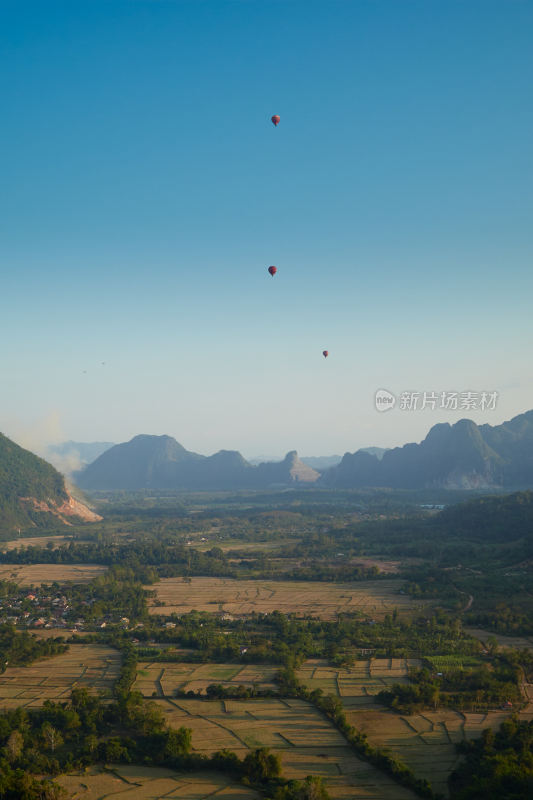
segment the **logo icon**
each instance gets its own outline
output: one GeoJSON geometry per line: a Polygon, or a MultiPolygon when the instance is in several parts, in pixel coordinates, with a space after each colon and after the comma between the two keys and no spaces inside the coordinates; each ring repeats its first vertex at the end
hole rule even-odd
{"type": "Polygon", "coordinates": [[[392,393],[387,390],[383,389],[378,389],[375,394],[375,407],[377,411],[381,412],[385,412],[393,409],[396,403],[396,397],[392,393]]]}

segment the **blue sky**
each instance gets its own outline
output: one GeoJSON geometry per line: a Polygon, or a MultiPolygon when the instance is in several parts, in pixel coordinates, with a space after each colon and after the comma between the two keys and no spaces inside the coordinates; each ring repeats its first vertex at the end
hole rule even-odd
{"type": "Polygon", "coordinates": [[[143,2],[5,2],[0,3],[0,77],[2,104],[0,135],[0,314],[2,394],[0,429],[28,445],[54,438],[123,441],[138,433],[169,433],[193,451],[239,448],[245,455],[279,455],[292,448],[307,456],[421,439],[432,424],[465,416],[494,424],[532,407],[532,279],[533,3],[524,0],[420,2],[390,0],[143,2]],[[372,396],[379,387],[393,391],[499,391],[498,407],[491,412],[431,411],[376,413],[372,396]],[[273,280],[265,270],[272,263],[280,269],[273,280]],[[268,121],[275,112],[282,117],[277,129],[268,121]]]}

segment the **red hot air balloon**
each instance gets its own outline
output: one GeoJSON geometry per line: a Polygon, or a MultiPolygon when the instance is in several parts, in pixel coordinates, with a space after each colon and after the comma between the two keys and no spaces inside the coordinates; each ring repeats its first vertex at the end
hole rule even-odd
{"type": "Polygon", "coordinates": [[[323,358],[327,358],[329,354],[329,351],[325,350],[322,353],[322,355],[325,357],[323,358]]]}
{"type": "Polygon", "coordinates": [[[275,266],[269,266],[268,268],[268,272],[269,272],[271,276],[273,276],[275,275],[277,271],[277,267],[275,266]]]}
{"type": "Polygon", "coordinates": [[[274,115],[270,118],[275,127],[276,126],[279,124],[280,120],[280,116],[278,115],[274,115]]]}

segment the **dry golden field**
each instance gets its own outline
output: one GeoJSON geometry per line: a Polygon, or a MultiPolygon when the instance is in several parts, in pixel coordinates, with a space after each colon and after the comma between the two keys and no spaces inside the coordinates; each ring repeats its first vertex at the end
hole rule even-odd
{"type": "Polygon", "coordinates": [[[243,758],[249,749],[265,746],[281,756],[284,777],[302,779],[311,774],[323,776],[333,800],[414,800],[414,794],[393,782],[390,778],[356,756],[344,738],[328,720],[310,704],[301,700],[258,699],[243,701],[227,700],[221,701],[189,700],[164,698],[153,700],[162,710],[168,723],[175,727],[184,726],[192,730],[193,751],[207,754],[227,747],[243,758]]]}
{"type": "Polygon", "coordinates": [[[255,687],[259,689],[276,689],[273,678],[279,667],[275,665],[241,664],[219,664],[163,663],[139,662],[136,681],[133,688],[141,693],[146,697],[151,697],[155,694],[159,697],[173,697],[176,689],[187,691],[200,691],[204,693],[208,685],[214,683],[221,684],[226,687],[255,687]]]}
{"type": "Polygon", "coordinates": [[[87,583],[105,572],[108,568],[101,565],[67,564],[34,564],[30,565],[0,565],[0,580],[11,580],[22,586],[39,586],[43,583],[50,584],[56,581],[60,583],[70,581],[76,583],[87,583]]]}
{"type": "Polygon", "coordinates": [[[94,644],[73,644],[66,653],[40,661],[26,667],[7,667],[6,671],[0,675],[0,710],[15,708],[19,706],[33,708],[42,706],[45,700],[66,701],[69,697],[73,687],[83,687],[92,692],[110,692],[114,682],[118,677],[120,666],[120,655],[118,651],[107,646],[94,644]]]}
{"type": "Polygon", "coordinates": [[[408,669],[421,666],[421,660],[410,658],[370,658],[357,661],[351,669],[329,666],[327,661],[316,659],[308,659],[297,672],[298,679],[312,690],[320,689],[326,694],[338,696],[342,701],[345,708],[356,706],[365,706],[372,702],[375,695],[394,684],[408,681],[408,669]]]}
{"type": "Polygon", "coordinates": [[[397,608],[400,614],[409,616],[425,607],[418,601],[414,601],[408,596],[399,593],[403,581],[393,579],[333,584],[324,582],[244,580],[204,577],[195,577],[189,581],[182,578],[165,578],[150,589],[156,589],[157,599],[165,604],[161,607],[153,606],[150,610],[152,614],[169,615],[173,613],[183,614],[193,610],[212,612],[216,611],[238,616],[251,614],[252,612],[267,613],[277,610],[286,614],[310,615],[324,619],[334,619],[339,612],[359,612],[371,618],[380,619],[397,608]]]}
{"type": "Polygon", "coordinates": [[[259,795],[251,789],[232,782],[231,779],[221,773],[213,772],[182,773],[167,769],[133,765],[111,765],[107,768],[93,767],[84,772],[60,776],[55,780],[67,790],[70,800],[161,800],[168,798],[183,800],[246,800],[258,800],[259,795]]]}
{"type": "Polygon", "coordinates": [[[419,777],[426,778],[437,792],[447,794],[447,778],[460,760],[454,746],[459,741],[480,736],[483,729],[487,727],[496,728],[512,712],[494,711],[483,713],[458,712],[450,710],[425,711],[419,714],[401,715],[376,704],[374,698],[377,693],[395,683],[407,682],[408,668],[419,666],[420,662],[415,659],[386,658],[358,660],[352,669],[337,669],[320,660],[307,660],[298,672],[299,680],[312,689],[320,688],[327,694],[332,694],[341,698],[349,722],[360,731],[366,733],[372,745],[390,749],[419,777]]]}

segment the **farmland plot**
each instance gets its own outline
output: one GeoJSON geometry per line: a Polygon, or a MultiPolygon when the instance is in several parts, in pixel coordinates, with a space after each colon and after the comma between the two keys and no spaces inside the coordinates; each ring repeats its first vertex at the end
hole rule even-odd
{"type": "Polygon", "coordinates": [[[454,745],[459,741],[480,736],[483,729],[487,727],[497,728],[510,712],[496,711],[485,713],[463,713],[446,709],[410,715],[401,715],[377,705],[374,698],[378,693],[394,684],[408,681],[408,669],[422,665],[419,659],[379,658],[357,661],[352,669],[340,669],[329,666],[324,660],[307,660],[297,673],[299,680],[312,690],[318,688],[341,699],[349,722],[359,731],[366,733],[372,745],[389,749],[393,752],[420,777],[428,780],[436,791],[447,794],[447,778],[460,760],[454,745]]]}
{"type": "Polygon", "coordinates": [[[328,720],[309,703],[297,699],[283,700],[278,699],[237,701],[210,701],[166,698],[154,700],[164,713],[168,723],[174,727],[184,726],[192,730],[192,742],[194,751],[208,754],[224,748],[232,749],[242,759],[250,749],[264,746],[281,756],[283,773],[288,778],[302,779],[311,774],[322,776],[333,799],[343,800],[365,798],[369,800],[414,800],[414,795],[394,782],[390,778],[356,756],[344,738],[328,720]]]}
{"type": "Polygon", "coordinates": [[[311,690],[320,689],[326,694],[331,694],[340,698],[346,708],[354,706],[365,706],[373,702],[374,696],[394,684],[408,681],[408,669],[421,666],[421,661],[417,659],[395,658],[370,658],[357,661],[352,668],[338,668],[329,666],[327,661],[316,659],[308,659],[297,672],[298,679],[311,690]]]}
{"type": "Polygon", "coordinates": [[[76,773],[60,776],[56,780],[68,793],[70,800],[163,800],[163,798],[173,798],[177,800],[206,800],[211,797],[215,800],[258,800],[259,795],[251,789],[233,782],[222,773],[212,772],[183,773],[166,769],[132,765],[113,765],[105,769],[93,767],[82,773],[76,773]]]}
{"type": "Polygon", "coordinates": [[[229,687],[245,686],[247,688],[255,687],[262,690],[269,689],[276,690],[276,686],[272,681],[279,668],[271,665],[213,664],[163,663],[139,662],[136,682],[133,689],[141,692],[146,698],[155,695],[172,697],[177,689],[184,691],[192,691],[205,693],[207,686],[214,683],[229,687]]]}
{"type": "Polygon", "coordinates": [[[0,677],[0,709],[10,709],[20,706],[31,708],[41,707],[46,700],[64,701],[68,700],[73,687],[87,688],[91,693],[104,692],[110,693],[114,682],[118,676],[120,668],[120,655],[118,651],[107,646],[94,644],[73,644],[66,653],[40,661],[26,667],[8,667],[0,677]]]}
{"type": "Polygon", "coordinates": [[[410,616],[422,608],[420,601],[415,601],[408,596],[400,594],[402,581],[394,579],[342,583],[248,580],[202,577],[198,577],[185,581],[181,578],[165,578],[151,588],[156,590],[156,600],[165,603],[163,607],[152,606],[149,613],[167,615],[174,613],[184,614],[194,610],[224,613],[237,616],[246,616],[253,612],[268,613],[277,610],[286,614],[309,615],[325,619],[335,619],[338,614],[344,612],[357,612],[375,619],[381,619],[396,608],[401,615],[410,616]]]}
{"type": "Polygon", "coordinates": [[[0,565],[0,580],[10,580],[22,586],[39,586],[43,583],[50,584],[54,582],[62,583],[70,581],[76,583],[88,583],[106,571],[107,567],[102,565],[76,564],[44,564],[14,565],[0,565]]]}
{"type": "Polygon", "coordinates": [[[374,706],[374,708],[347,708],[347,720],[359,730],[366,733],[371,744],[390,749],[407,765],[411,767],[417,776],[428,780],[436,791],[447,794],[447,779],[460,760],[454,745],[462,740],[479,737],[484,729],[490,727],[495,729],[509,716],[509,712],[495,711],[486,713],[458,712],[446,709],[409,715],[402,715],[374,706]]]}

